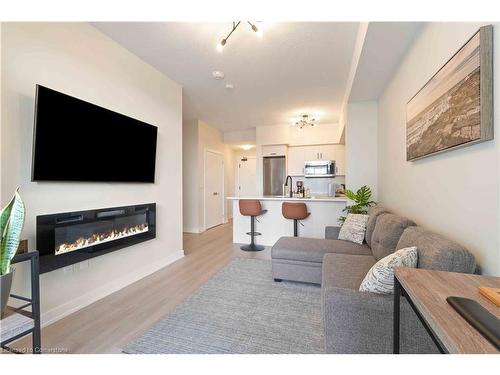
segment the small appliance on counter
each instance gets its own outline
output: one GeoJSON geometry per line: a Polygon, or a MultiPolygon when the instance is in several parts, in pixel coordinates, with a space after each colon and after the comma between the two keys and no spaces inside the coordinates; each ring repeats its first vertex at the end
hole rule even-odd
{"type": "Polygon", "coordinates": [[[303,181],[300,181],[300,180],[296,182],[297,188],[296,192],[298,193],[296,194],[303,197],[305,195],[305,191],[303,183],[303,181]]]}
{"type": "Polygon", "coordinates": [[[337,184],[333,183],[328,183],[328,196],[331,197],[335,197],[337,189],[337,184]]]}

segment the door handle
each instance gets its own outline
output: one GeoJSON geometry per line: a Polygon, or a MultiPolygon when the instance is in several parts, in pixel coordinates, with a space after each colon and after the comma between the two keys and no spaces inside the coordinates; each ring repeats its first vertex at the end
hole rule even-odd
{"type": "Polygon", "coordinates": [[[218,195],[218,192],[214,192],[213,195],[216,196],[218,195]]]}

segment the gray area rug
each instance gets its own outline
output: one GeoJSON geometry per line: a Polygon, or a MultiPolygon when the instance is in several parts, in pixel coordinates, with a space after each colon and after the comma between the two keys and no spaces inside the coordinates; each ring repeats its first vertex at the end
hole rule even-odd
{"type": "Polygon", "coordinates": [[[142,336],[127,346],[123,351],[127,353],[160,354],[183,353],[238,353],[242,354],[259,353],[324,353],[323,333],[321,319],[320,290],[318,286],[286,282],[275,283],[272,278],[270,261],[264,260],[237,258],[160,321],[142,336]]]}

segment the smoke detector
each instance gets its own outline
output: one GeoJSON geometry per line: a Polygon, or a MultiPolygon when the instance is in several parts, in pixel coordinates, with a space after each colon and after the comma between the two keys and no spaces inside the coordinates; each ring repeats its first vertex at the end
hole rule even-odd
{"type": "Polygon", "coordinates": [[[221,71],[213,71],[212,74],[213,78],[217,80],[221,80],[224,79],[224,73],[221,71]]]}

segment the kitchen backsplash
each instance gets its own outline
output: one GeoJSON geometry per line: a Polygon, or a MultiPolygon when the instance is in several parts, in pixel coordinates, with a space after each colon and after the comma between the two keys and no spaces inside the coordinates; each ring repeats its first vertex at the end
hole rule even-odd
{"type": "Polygon", "coordinates": [[[345,184],[345,177],[343,176],[332,178],[311,178],[297,177],[293,177],[293,181],[294,191],[296,188],[296,181],[303,181],[305,189],[310,189],[311,194],[322,194],[326,195],[328,192],[328,184],[330,183],[341,184],[345,184]]]}

